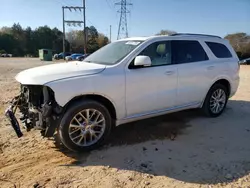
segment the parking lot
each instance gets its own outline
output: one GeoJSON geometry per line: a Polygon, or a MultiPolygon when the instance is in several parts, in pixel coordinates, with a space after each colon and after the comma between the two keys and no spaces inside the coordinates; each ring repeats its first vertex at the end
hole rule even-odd
{"type": "Polygon", "coordinates": [[[205,118],[196,110],[187,111],[158,117],[120,126],[114,130],[109,141],[109,144],[98,150],[88,153],[78,155],[67,151],[56,142],[42,138],[39,132],[34,130],[25,134],[23,138],[18,139],[3,114],[9,100],[19,92],[19,84],[14,80],[14,76],[23,69],[48,64],[35,58],[0,58],[0,166],[0,187],[55,187],[84,187],[92,188],[103,187],[108,188],[115,187],[193,187],[250,187],[250,66],[242,65],[240,72],[241,81],[236,95],[230,99],[224,114],[217,118],[205,118]]]}

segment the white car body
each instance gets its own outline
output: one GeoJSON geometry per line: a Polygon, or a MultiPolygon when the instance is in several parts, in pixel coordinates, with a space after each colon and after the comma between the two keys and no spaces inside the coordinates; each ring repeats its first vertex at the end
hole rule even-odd
{"type": "Polygon", "coordinates": [[[237,90],[239,83],[239,68],[237,63],[239,60],[233,49],[226,40],[217,37],[197,35],[178,35],[174,36],[156,36],[145,38],[134,38],[122,39],[125,41],[142,41],[137,47],[117,63],[112,65],[105,65],[101,64],[75,61],[68,63],[62,63],[33,68],[22,72],[16,76],[16,80],[24,85],[42,85],[47,86],[54,91],[56,101],[62,108],[75,97],[87,95],[95,95],[104,97],[112,103],[116,112],[116,125],[118,125],[137,120],[191,108],[200,108],[211,86],[217,81],[223,79],[229,82],[230,86],[230,97],[234,95],[237,90]],[[173,40],[194,40],[199,42],[205,51],[209,59],[207,62],[200,61],[200,62],[151,67],[142,69],[129,69],[128,67],[131,61],[144,49],[149,45],[155,42],[162,41],[171,41],[173,40]],[[223,44],[228,48],[232,55],[230,58],[217,58],[205,43],[205,41],[209,41],[223,44]]]}

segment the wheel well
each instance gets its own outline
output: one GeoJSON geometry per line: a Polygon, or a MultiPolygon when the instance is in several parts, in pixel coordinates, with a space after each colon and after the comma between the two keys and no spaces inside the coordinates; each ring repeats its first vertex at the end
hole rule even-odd
{"type": "Polygon", "coordinates": [[[229,94],[230,96],[231,88],[229,81],[225,79],[221,79],[217,81],[212,85],[219,84],[223,85],[227,88],[228,94],[228,96],[229,94]]]}
{"type": "Polygon", "coordinates": [[[109,111],[112,118],[112,119],[116,119],[116,111],[114,106],[112,102],[108,99],[100,95],[90,94],[88,95],[84,95],[75,97],[68,102],[65,106],[65,110],[67,110],[67,109],[71,104],[80,100],[86,99],[90,99],[98,102],[105,106],[108,110],[109,111]]]}

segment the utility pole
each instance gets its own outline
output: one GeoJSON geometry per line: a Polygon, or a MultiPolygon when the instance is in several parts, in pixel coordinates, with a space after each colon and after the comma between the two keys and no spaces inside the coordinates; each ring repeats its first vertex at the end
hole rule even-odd
{"type": "Polygon", "coordinates": [[[131,12],[127,9],[127,7],[132,5],[132,3],[128,3],[127,0],[120,0],[120,2],[116,3],[115,4],[115,5],[119,5],[120,6],[120,10],[119,8],[118,13],[120,13],[120,19],[119,23],[117,39],[126,38],[128,37],[127,19],[127,14],[131,12]]]}
{"type": "MultiPolygon", "coordinates": [[[[65,28],[64,19],[65,21],[64,12],[64,7],[62,7],[63,19],[63,54],[65,54],[65,28]]],[[[64,59],[65,59],[65,58],[64,57],[64,59]]]]}
{"type": "MultiPolygon", "coordinates": [[[[84,24],[84,30],[85,30],[86,26],[85,19],[85,0],[83,0],[83,5],[84,5],[83,7],[73,6],[64,6],[62,7],[63,15],[63,51],[65,54],[65,24],[67,24],[69,26],[80,26],[81,28],[81,24],[84,24]],[[83,21],[81,20],[65,20],[65,10],[69,10],[70,12],[75,11],[80,11],[80,13],[83,9],[83,21]]],[[[86,39],[85,41],[86,36],[86,32],[84,31],[84,51],[86,52],[86,47],[87,49],[86,43],[86,39]]],[[[64,58],[65,60],[65,57],[64,58]]]]}
{"type": "Polygon", "coordinates": [[[87,54],[87,38],[86,35],[87,37],[86,24],[86,4],[85,0],[83,0],[83,13],[84,27],[84,54],[87,54]]]}
{"type": "Polygon", "coordinates": [[[111,30],[112,26],[110,24],[110,44],[112,40],[111,37],[111,36],[112,28],[111,30]]]}

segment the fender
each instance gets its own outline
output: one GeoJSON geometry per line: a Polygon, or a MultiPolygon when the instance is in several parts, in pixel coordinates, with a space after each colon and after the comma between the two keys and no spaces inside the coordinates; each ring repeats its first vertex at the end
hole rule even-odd
{"type": "MultiPolygon", "coordinates": [[[[46,85],[51,88],[54,92],[56,102],[62,107],[64,107],[68,102],[77,97],[87,95],[98,95],[103,97],[110,101],[113,105],[116,111],[116,113],[117,119],[124,118],[126,115],[125,100],[125,91],[122,89],[120,81],[114,81],[113,79],[112,84],[108,85],[103,84],[100,82],[100,78],[97,78],[101,75],[92,75],[87,77],[81,78],[77,78],[65,79],[61,81],[60,80],[53,82],[47,83],[46,85]],[[113,88],[118,88],[120,85],[120,89],[115,89],[113,88]]],[[[111,82],[110,80],[105,80],[105,78],[102,80],[105,82],[111,82]]]]}
{"type": "Polygon", "coordinates": [[[228,81],[231,89],[232,83],[232,82],[229,76],[225,75],[221,75],[221,76],[216,77],[211,83],[209,87],[207,89],[206,95],[202,97],[204,98],[203,99],[201,103],[200,107],[202,107],[206,97],[208,92],[209,92],[210,89],[217,81],[222,80],[223,80],[223,79],[228,81]]]}

